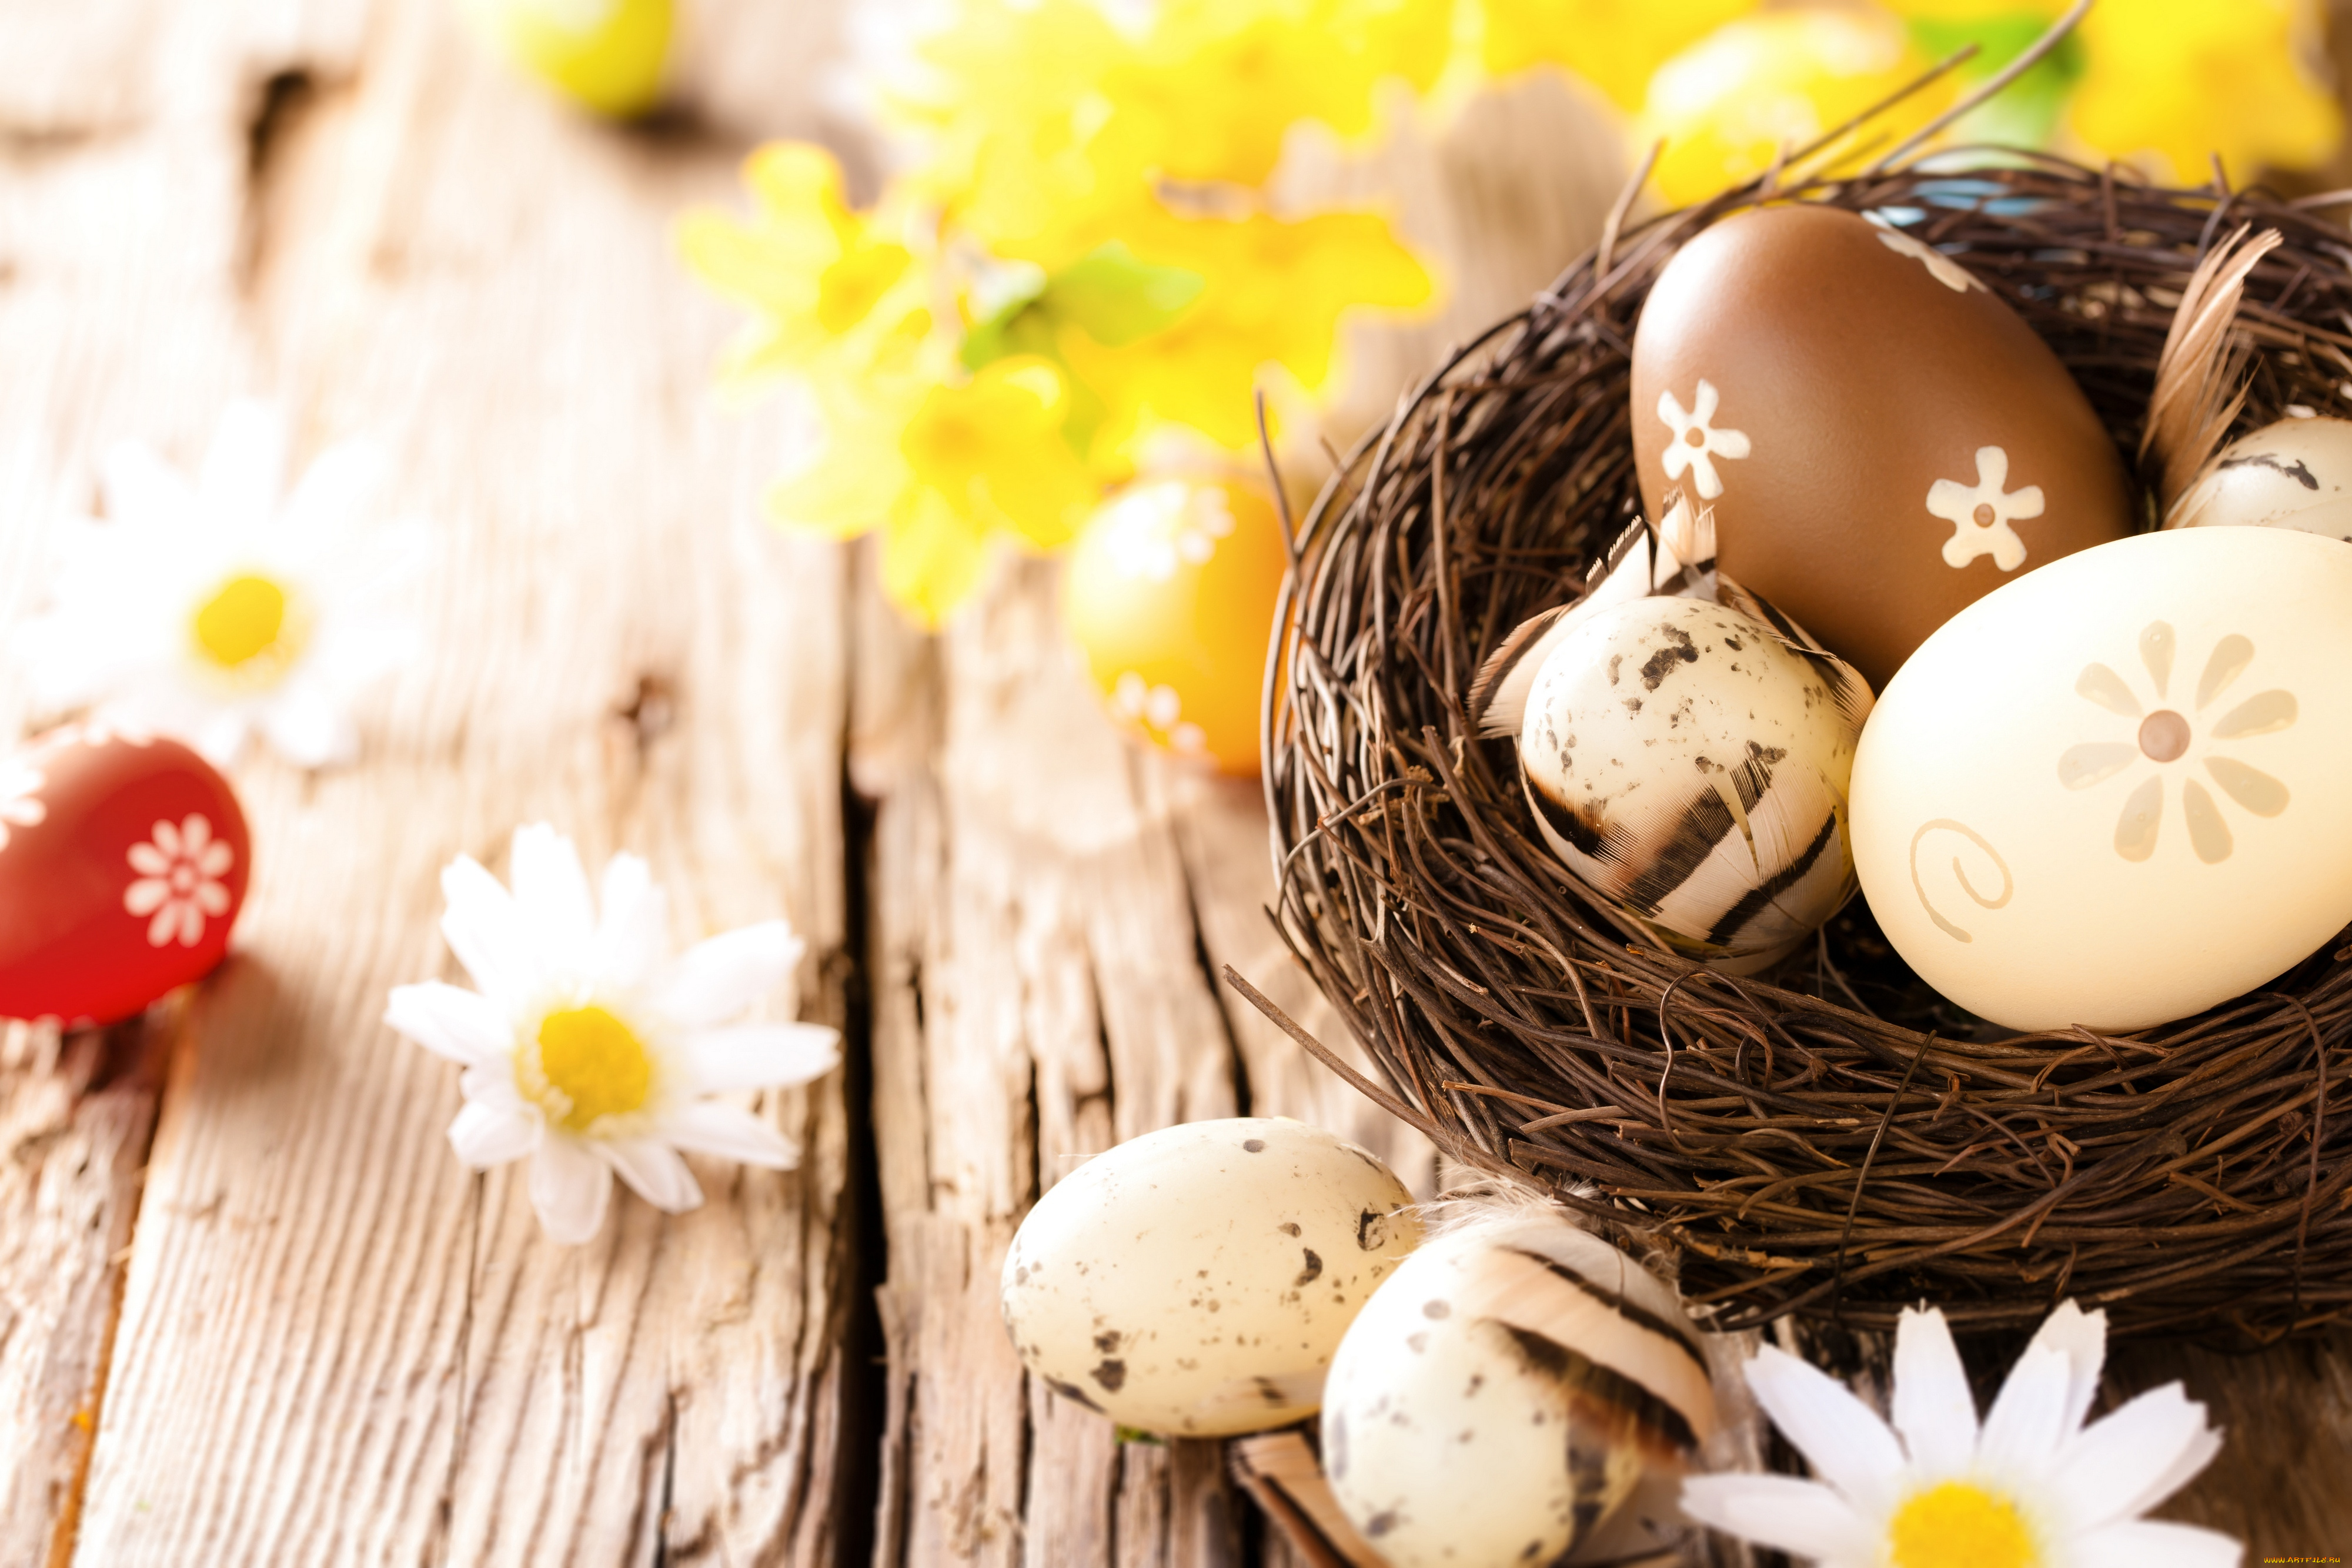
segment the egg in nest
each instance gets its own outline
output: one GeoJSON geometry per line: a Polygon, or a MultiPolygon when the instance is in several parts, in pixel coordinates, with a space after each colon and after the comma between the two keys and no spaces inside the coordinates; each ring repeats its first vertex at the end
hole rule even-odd
{"type": "Polygon", "coordinates": [[[2284,528],[2352,543],[2352,421],[2326,417],[2287,418],[2240,438],[2218,453],[2176,505],[2167,521],[2167,528],[2239,526],[2284,528]]]}
{"type": "Polygon", "coordinates": [[[1846,795],[1859,730],[1871,701],[1867,685],[1838,662],[1798,647],[1784,632],[1739,609],[1686,597],[1643,597],[1594,610],[1556,640],[1535,675],[1521,720],[1518,752],[1522,781],[1545,841],[1561,861],[1615,910],[1675,951],[1737,969],[1760,968],[1783,956],[1845,903],[1856,887],[1845,820],[1846,795]]]}

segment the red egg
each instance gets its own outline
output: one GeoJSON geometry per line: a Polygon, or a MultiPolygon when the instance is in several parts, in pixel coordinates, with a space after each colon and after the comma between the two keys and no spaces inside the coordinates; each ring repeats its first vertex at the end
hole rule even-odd
{"type": "Polygon", "coordinates": [[[133,1015],[174,988],[203,977],[222,960],[248,883],[249,839],[246,819],[227,781],[194,752],[174,741],[79,726],[51,733],[0,761],[0,1017],[108,1023],[133,1015]]]}

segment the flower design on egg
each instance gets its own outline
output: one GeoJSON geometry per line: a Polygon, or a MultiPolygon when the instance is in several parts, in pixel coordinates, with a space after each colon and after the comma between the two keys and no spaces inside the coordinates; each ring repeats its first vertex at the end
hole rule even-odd
{"type": "Polygon", "coordinates": [[[2116,852],[2128,862],[2146,862],[2155,852],[2163,816],[2167,776],[2179,763],[2183,815],[2191,844],[2200,861],[2212,865],[2229,858],[2234,846],[2231,829],[2213,796],[2188,768],[2194,760],[2234,803],[2260,818],[2277,817],[2290,802],[2288,788],[2276,778],[2215,748],[2216,742],[2233,742],[2284,729],[2295,723],[2299,710],[2294,695],[2279,688],[2256,693],[2209,719],[2206,716],[2251,664],[2255,653],[2251,640],[2235,632],[2220,637],[2205,661],[2188,715],[2166,704],[2177,650],[2174,628],[2159,620],[2144,628],[2138,638],[2139,661],[2149,677],[2155,700],[2144,704],[2131,684],[2107,664],[2095,662],[2083,669],[2074,689],[2088,701],[2138,726],[2132,738],[2085,742],[2068,748],[2058,760],[2058,779],[2070,789],[2086,789],[2147,763],[2154,765],[2125,798],[2114,839],[2116,852]]]}
{"type": "Polygon", "coordinates": [[[47,806],[37,794],[46,785],[45,774],[21,760],[0,761],[0,850],[7,847],[12,826],[27,828],[37,825],[47,818],[47,806]]]}
{"type": "Polygon", "coordinates": [[[1985,285],[1950,257],[1906,233],[1883,226],[1877,230],[1877,237],[1887,248],[1901,256],[1922,262],[1936,280],[1956,292],[1965,293],[1970,288],[1986,289],[1985,285]]]}
{"type": "Polygon", "coordinates": [[[1925,504],[1930,514],[1955,524],[1954,535],[1943,545],[1942,555],[1948,567],[1962,568],[1980,555],[1990,554],[1998,570],[2012,571],[2025,560],[2028,549],[2013,528],[2013,521],[2042,516],[2046,499],[2037,485],[2005,493],[2010,460],[2002,446],[1990,445],[1976,449],[1978,477],[1974,486],[1944,478],[1933,483],[1925,504]]]}
{"type": "Polygon", "coordinates": [[[178,825],[163,820],[153,823],[152,841],[133,843],[127,852],[127,861],[140,875],[125,891],[122,906],[131,916],[151,917],[146,938],[152,946],[162,947],[175,939],[185,947],[200,942],[208,917],[216,918],[227,913],[232,901],[223,879],[235,863],[235,852],[228,843],[215,837],[211,822],[202,814],[191,813],[178,825]]]}
{"type": "Polygon", "coordinates": [[[1113,685],[1109,700],[1117,716],[1160,734],[1173,750],[1192,756],[1204,752],[1207,735],[1200,725],[1181,718],[1181,696],[1171,685],[1149,684],[1138,671],[1124,671],[1113,685]]]}
{"type": "Polygon", "coordinates": [[[1171,480],[1135,485],[1108,504],[1105,511],[1106,544],[1122,576],[1162,582],[1173,578],[1181,563],[1199,566],[1213,558],[1219,541],[1234,533],[1235,523],[1223,490],[1216,486],[1171,480]]]}
{"type": "Polygon", "coordinates": [[[1664,474],[1671,481],[1690,471],[1700,498],[1712,500],[1722,496],[1724,487],[1713,459],[1741,459],[1749,455],[1751,448],[1748,435],[1736,429],[1714,429],[1711,423],[1718,408],[1719,393],[1712,382],[1703,378],[1697,382],[1694,407],[1686,412],[1670,390],[1661,392],[1656,413],[1674,433],[1663,455],[1664,474]]]}

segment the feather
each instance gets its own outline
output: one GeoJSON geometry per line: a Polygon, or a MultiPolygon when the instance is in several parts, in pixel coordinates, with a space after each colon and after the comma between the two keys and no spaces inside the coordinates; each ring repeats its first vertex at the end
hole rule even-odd
{"type": "Polygon", "coordinates": [[[2248,239],[2249,225],[2242,225],[2199,262],[2183,289],[2160,356],[2138,455],[2141,466],[2156,487],[2158,516],[2168,514],[2219,444],[2245,401],[2249,382],[2242,371],[2248,349],[2234,325],[2251,270],[2284,239],[2275,228],[2248,239]]]}
{"type": "Polygon", "coordinates": [[[1728,576],[1717,573],[1717,601],[1763,623],[1783,645],[1806,657],[1822,674],[1843,716],[1859,731],[1874,706],[1874,696],[1866,680],[1852,666],[1824,648],[1808,631],[1763,598],[1728,576]]]}
{"type": "Polygon", "coordinates": [[[1516,627],[1481,665],[1468,692],[1468,708],[1481,737],[1518,734],[1537,674],[1559,640],[1591,613],[1608,605],[1646,596],[1652,591],[1652,550],[1646,524],[1637,521],[1627,528],[1588,575],[1586,592],[1571,603],[1549,609],[1516,627]]]}

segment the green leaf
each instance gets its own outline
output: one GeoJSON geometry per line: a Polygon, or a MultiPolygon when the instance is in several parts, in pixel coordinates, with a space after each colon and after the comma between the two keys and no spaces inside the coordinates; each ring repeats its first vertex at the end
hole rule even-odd
{"type": "MultiPolygon", "coordinates": [[[[1967,140],[2033,146],[2045,145],[2054,132],[2067,99],[2085,70],[2085,55],[2078,36],[2070,34],[2049,54],[1991,100],[1959,121],[1960,134],[1967,140]]],[[[2032,14],[2014,14],[1959,21],[1915,18],[1908,25],[1910,35],[1922,52],[1938,60],[1974,42],[1980,53],[1962,68],[1963,78],[1975,82],[2000,71],[2038,39],[2048,25],[2047,17],[2032,14]]]]}
{"type": "Polygon", "coordinates": [[[1153,1446],[1165,1446],[1165,1439],[1159,1435],[1139,1428],[1118,1423],[1115,1427],[1115,1441],[1121,1444],[1134,1443],[1153,1446]]]}
{"type": "Polygon", "coordinates": [[[1051,277],[1038,302],[1039,308],[1079,329],[1106,347],[1123,348],[1170,326],[1198,298],[1206,285],[1202,276],[1185,269],[1148,264],[1137,258],[1124,243],[1114,239],[1051,277]]]}

